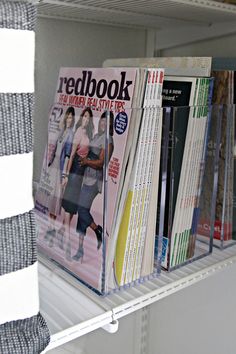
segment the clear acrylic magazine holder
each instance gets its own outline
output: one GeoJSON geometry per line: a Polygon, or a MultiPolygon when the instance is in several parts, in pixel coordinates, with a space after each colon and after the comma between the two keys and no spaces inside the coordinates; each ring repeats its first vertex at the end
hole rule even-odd
{"type": "MultiPolygon", "coordinates": [[[[216,179],[217,160],[214,155],[210,162],[207,157],[207,151],[209,147],[210,135],[213,134],[214,127],[211,119],[213,110],[220,111],[219,107],[196,106],[198,107],[167,107],[163,109],[163,123],[161,169],[157,226],[156,232],[158,240],[162,239],[162,251],[161,264],[163,269],[170,271],[209,254],[212,250],[212,240],[215,196],[216,192],[216,180],[210,179],[207,189],[208,198],[207,211],[206,215],[203,205],[203,192],[209,172],[216,179]],[[199,225],[203,217],[207,224],[207,230],[204,230],[204,236],[199,225]]],[[[214,150],[218,145],[218,137],[214,135],[214,150]]]]}
{"type": "MultiPolygon", "coordinates": [[[[157,247],[158,259],[154,261],[155,232],[156,220],[158,184],[154,186],[155,174],[158,163],[156,156],[157,149],[158,140],[162,123],[162,110],[156,108],[136,109],[122,111],[113,111],[94,112],[93,119],[93,132],[89,138],[89,146],[82,152],[84,157],[80,157],[77,149],[75,155],[72,159],[69,172],[61,168],[60,158],[62,152],[63,134],[52,134],[48,136],[48,143],[43,163],[41,178],[35,200],[35,205],[38,233],[38,249],[43,258],[50,260],[53,265],[64,269],[67,274],[76,278],[85,285],[100,295],[106,295],[115,291],[122,290],[156,276],[160,273],[160,256],[161,244],[157,247]],[[129,125],[136,120],[140,120],[139,129],[129,125]]],[[[54,107],[51,112],[49,124],[55,125],[55,113],[58,121],[62,120],[64,112],[56,112],[54,107]]],[[[75,124],[73,128],[73,140],[79,127],[75,124]]],[[[83,108],[76,112],[78,117],[82,115],[83,108]]]]}
{"type": "Polygon", "coordinates": [[[231,104],[225,105],[226,104],[220,106],[220,127],[219,131],[218,166],[218,173],[216,197],[215,214],[213,234],[213,245],[218,248],[223,249],[230,246],[235,245],[236,241],[236,177],[235,179],[236,171],[236,152],[235,143],[236,139],[235,128],[235,105],[231,104]]]}

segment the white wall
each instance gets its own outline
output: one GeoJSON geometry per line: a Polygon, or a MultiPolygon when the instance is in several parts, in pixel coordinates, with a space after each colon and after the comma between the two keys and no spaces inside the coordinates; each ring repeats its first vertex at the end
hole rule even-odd
{"type": "Polygon", "coordinates": [[[35,133],[35,146],[34,151],[35,155],[34,172],[34,181],[39,179],[44,150],[46,142],[47,136],[48,113],[53,101],[59,69],[62,66],[74,66],[97,67],[102,66],[103,61],[108,58],[119,57],[136,57],[145,56],[146,42],[146,32],[142,30],[125,29],[99,25],[58,20],[39,18],[37,22],[36,35],[36,83],[35,94],[36,98],[34,119],[35,133]]]}
{"type": "Polygon", "coordinates": [[[226,57],[236,57],[236,34],[230,35],[208,40],[204,40],[190,44],[178,46],[174,48],[165,49],[160,51],[160,56],[203,56],[226,57]]]}

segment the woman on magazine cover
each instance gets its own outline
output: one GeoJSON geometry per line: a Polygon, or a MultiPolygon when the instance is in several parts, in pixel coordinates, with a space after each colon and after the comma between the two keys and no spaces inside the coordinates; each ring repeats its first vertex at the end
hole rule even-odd
{"type": "Polygon", "coordinates": [[[71,259],[71,253],[70,230],[71,221],[74,215],[77,214],[79,196],[83,179],[84,172],[85,170],[85,166],[81,164],[81,160],[87,157],[89,150],[90,142],[93,136],[94,127],[93,120],[93,114],[91,109],[87,106],[82,112],[79,120],[76,126],[76,130],[73,141],[71,154],[64,174],[63,175],[63,180],[62,184],[65,188],[64,195],[62,201],[62,206],[65,211],[63,226],[59,231],[61,238],[60,247],[63,248],[63,237],[65,234],[66,240],[66,259],[70,261],[71,259]]]}
{"type": "Polygon", "coordinates": [[[56,235],[55,222],[58,215],[60,215],[61,210],[62,192],[63,192],[61,183],[62,181],[63,171],[71,153],[73,137],[73,128],[75,120],[75,112],[73,107],[70,107],[66,110],[64,118],[61,125],[59,136],[57,140],[48,162],[48,168],[49,178],[52,183],[53,190],[51,191],[50,196],[48,200],[48,206],[50,225],[47,231],[45,236],[45,240],[49,240],[49,246],[52,247],[53,245],[53,241],[56,235]]]}
{"type": "MultiPolygon", "coordinates": [[[[81,164],[86,167],[83,180],[83,185],[80,193],[78,207],[78,212],[77,231],[79,234],[79,247],[77,252],[72,258],[77,261],[81,259],[81,263],[82,261],[84,253],[83,243],[87,228],[90,227],[95,232],[97,239],[97,249],[101,248],[102,240],[102,235],[103,231],[101,226],[95,223],[90,211],[92,204],[97,194],[102,192],[103,174],[103,169],[105,158],[105,141],[107,116],[105,111],[100,118],[98,126],[98,133],[93,138],[90,143],[89,155],[81,160],[81,164]]],[[[109,146],[109,159],[110,159],[114,149],[113,136],[113,123],[114,117],[112,112],[110,112],[109,146]]]]}

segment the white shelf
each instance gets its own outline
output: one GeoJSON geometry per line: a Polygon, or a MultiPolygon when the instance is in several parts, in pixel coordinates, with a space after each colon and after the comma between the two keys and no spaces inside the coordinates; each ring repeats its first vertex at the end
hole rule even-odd
{"type": "Polygon", "coordinates": [[[234,22],[236,18],[236,6],[216,1],[204,0],[121,0],[30,0],[38,5],[38,15],[43,17],[58,18],[77,21],[88,22],[119,26],[125,26],[138,28],[159,29],[190,25],[209,26],[213,24],[234,22]]]}
{"type": "Polygon", "coordinates": [[[44,352],[57,347],[96,329],[101,328],[113,332],[119,328],[116,320],[155,302],[214,274],[219,271],[236,263],[236,245],[221,251],[215,248],[213,254],[201,259],[170,273],[163,272],[159,277],[134,287],[128,288],[124,291],[119,291],[106,297],[100,297],[82,285],[73,277],[50,262],[40,258],[39,275],[41,311],[47,322],[52,335],[50,344],[44,352]]]}

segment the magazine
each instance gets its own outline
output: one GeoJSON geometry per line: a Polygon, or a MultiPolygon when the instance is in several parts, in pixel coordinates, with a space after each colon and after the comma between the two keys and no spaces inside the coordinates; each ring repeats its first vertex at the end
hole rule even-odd
{"type": "Polygon", "coordinates": [[[43,163],[41,177],[36,197],[36,209],[39,228],[38,237],[39,250],[89,286],[101,293],[108,291],[104,279],[106,251],[109,243],[113,242],[112,233],[121,196],[123,182],[129,159],[131,144],[128,139],[133,133],[131,129],[134,125],[134,117],[132,110],[133,103],[140,88],[136,85],[137,69],[60,68],[55,97],[49,116],[48,133],[48,140],[43,163]]]}
{"type": "MultiPolygon", "coordinates": [[[[152,188],[152,184],[156,183],[156,179],[159,174],[159,162],[156,162],[156,158],[160,159],[160,151],[162,120],[162,111],[156,107],[161,106],[161,97],[164,72],[162,69],[147,69],[147,83],[143,102],[144,107],[140,125],[140,132],[137,141],[134,163],[128,189],[128,193],[125,201],[122,218],[117,231],[118,232],[114,272],[115,280],[118,285],[123,285],[131,282],[137,279],[141,276],[141,270],[145,263],[147,268],[147,261],[143,258],[147,234],[147,226],[151,197],[151,191],[155,191],[157,200],[157,190],[152,188]],[[156,167],[155,181],[154,176],[154,163],[156,167]]],[[[149,258],[153,259],[155,235],[154,227],[152,227],[153,233],[149,235],[149,258]]],[[[146,273],[150,274],[153,270],[153,264],[146,273]]],[[[155,218],[151,220],[155,225],[155,218]]],[[[153,209],[154,213],[156,208],[153,209]]]]}
{"type": "Polygon", "coordinates": [[[190,252],[189,248],[191,237],[194,237],[195,231],[195,225],[194,214],[198,208],[198,196],[201,184],[201,167],[204,156],[205,137],[207,125],[208,112],[207,107],[203,107],[199,106],[190,110],[191,115],[189,118],[182,164],[175,209],[171,233],[171,241],[170,266],[175,266],[178,264],[182,263],[187,259],[193,256],[194,249],[190,252]]]}
{"type": "MultiPolygon", "coordinates": [[[[233,86],[233,71],[227,70],[211,72],[214,79],[214,87],[212,100],[213,106],[211,122],[213,126],[212,136],[208,148],[208,154],[212,154],[216,149],[217,157],[218,171],[214,229],[214,240],[229,241],[232,239],[233,216],[233,199],[234,169],[233,165],[234,135],[234,107],[232,106],[234,93],[233,86]],[[219,148],[214,144],[219,140],[219,148]],[[215,128],[220,125],[220,129],[215,128]]],[[[202,214],[199,226],[199,231],[201,235],[210,236],[208,231],[210,224],[211,199],[209,193],[209,189],[204,187],[202,201],[202,214]]],[[[209,164],[206,167],[206,173],[204,179],[205,185],[211,185],[214,171],[209,164]]],[[[209,155],[208,160],[213,159],[209,155]]]]}
{"type": "Polygon", "coordinates": [[[169,252],[172,226],[175,213],[175,208],[180,178],[181,168],[183,159],[183,155],[185,147],[185,141],[190,113],[190,106],[194,105],[198,94],[199,78],[181,77],[174,76],[170,77],[165,77],[163,87],[163,99],[162,103],[164,107],[168,107],[164,111],[163,122],[162,155],[161,179],[162,183],[160,187],[160,198],[158,215],[159,215],[155,233],[163,238],[163,249],[165,248],[162,259],[162,266],[166,268],[170,266],[169,262],[170,256],[169,252]]]}
{"type": "Polygon", "coordinates": [[[131,67],[164,68],[165,72],[165,75],[191,76],[205,77],[209,77],[211,75],[212,57],[154,57],[152,58],[131,58],[109,59],[105,60],[103,64],[104,67],[131,67]]]}
{"type": "MultiPolygon", "coordinates": [[[[206,104],[209,99],[209,93],[211,86],[211,80],[207,78],[167,76],[165,76],[163,87],[163,106],[167,107],[163,119],[164,119],[162,157],[162,174],[161,178],[162,182],[161,188],[157,228],[157,234],[163,237],[163,249],[165,248],[162,258],[162,266],[168,269],[186,261],[190,256],[190,239],[195,247],[194,237],[192,234],[193,227],[192,223],[196,222],[198,204],[194,203],[198,200],[198,187],[206,129],[206,121],[208,113],[200,104],[206,104]]],[[[194,247],[192,247],[192,254],[193,256],[194,247]]]]}

